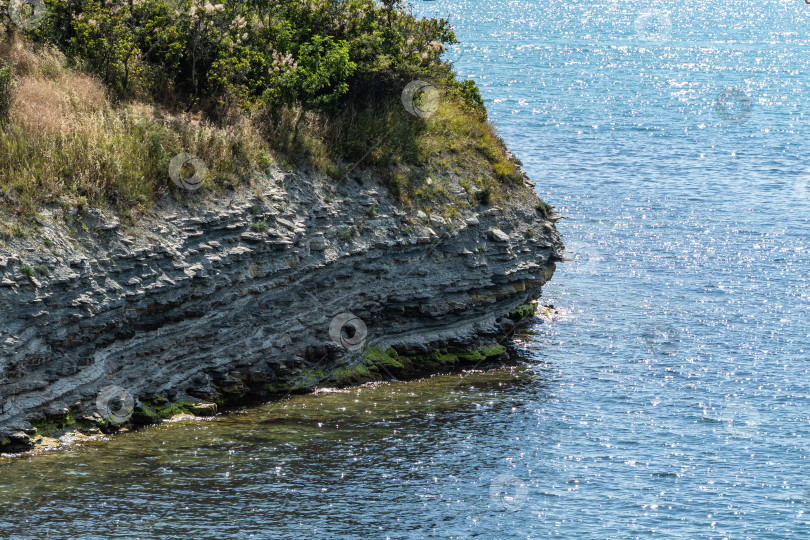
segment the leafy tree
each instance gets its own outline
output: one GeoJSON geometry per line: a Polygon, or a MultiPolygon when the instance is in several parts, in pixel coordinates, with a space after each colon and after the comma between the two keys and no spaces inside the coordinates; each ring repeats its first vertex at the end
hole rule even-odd
{"type": "MultiPolygon", "coordinates": [[[[111,89],[121,94],[156,91],[159,81],[188,106],[225,110],[235,106],[245,109],[297,104],[307,109],[332,110],[350,101],[360,103],[373,98],[396,95],[407,82],[419,78],[445,80],[452,73],[440,58],[447,44],[457,42],[448,22],[442,19],[418,19],[398,0],[384,0],[380,5],[372,0],[224,0],[218,4],[207,0],[46,0],[50,14],[39,28],[28,33],[40,42],[54,43],[78,63],[98,74],[111,89]]],[[[473,84],[465,82],[455,90],[475,106],[482,104],[473,84]]]]}

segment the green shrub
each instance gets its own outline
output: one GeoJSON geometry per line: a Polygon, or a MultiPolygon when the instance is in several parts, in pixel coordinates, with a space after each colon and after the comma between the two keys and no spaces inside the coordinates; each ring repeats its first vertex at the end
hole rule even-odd
{"type": "Polygon", "coordinates": [[[475,199],[478,203],[482,205],[487,206],[491,204],[492,193],[491,188],[487,187],[475,193],[475,199]]]}
{"type": "Polygon", "coordinates": [[[493,164],[493,174],[500,182],[517,183],[521,181],[522,177],[515,164],[513,162],[503,159],[493,164]]]}
{"type": "Polygon", "coordinates": [[[540,201],[535,207],[538,212],[545,218],[551,217],[554,213],[554,207],[544,201],[540,201]]]}
{"type": "Polygon", "coordinates": [[[339,233],[339,237],[342,241],[346,242],[350,241],[353,236],[357,233],[356,227],[348,227],[339,233]]]}
{"type": "Polygon", "coordinates": [[[269,229],[269,225],[264,221],[257,221],[252,224],[250,228],[254,232],[260,233],[263,232],[267,232],[269,229]]]}
{"type": "MultiPolygon", "coordinates": [[[[46,0],[48,15],[38,29],[29,33],[42,43],[52,43],[100,76],[109,87],[120,94],[142,93],[180,95],[183,101],[221,113],[236,105],[249,110],[266,105],[299,104],[307,108],[332,109],[347,99],[359,102],[371,96],[391,96],[412,79],[444,77],[451,69],[440,60],[446,44],[457,42],[447,20],[417,19],[397,0],[380,4],[372,0],[257,0],[253,2],[209,2],[201,0],[147,0],[110,3],[104,0],[46,0]]],[[[457,92],[471,103],[482,102],[472,82],[458,83],[457,92]]]]}
{"type": "Polygon", "coordinates": [[[486,118],[486,110],[484,102],[474,81],[470,80],[458,81],[453,78],[450,82],[450,87],[452,91],[462,99],[468,109],[481,113],[486,118]]]}

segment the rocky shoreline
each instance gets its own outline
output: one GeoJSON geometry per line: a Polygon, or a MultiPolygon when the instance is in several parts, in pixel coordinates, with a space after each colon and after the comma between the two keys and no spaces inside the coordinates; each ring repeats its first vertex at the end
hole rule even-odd
{"type": "MultiPolygon", "coordinates": [[[[522,320],[533,315],[535,302],[565,251],[554,224],[559,216],[550,215],[528,179],[508,191],[508,197],[491,206],[465,205],[443,214],[405,211],[382,185],[362,176],[339,183],[321,176],[277,169],[251,187],[217,196],[203,194],[180,205],[167,197],[158,210],[129,227],[99,210],[82,211],[57,205],[42,212],[37,233],[8,242],[0,251],[0,452],[24,452],[71,431],[93,433],[152,423],[179,413],[212,414],[218,406],[312,389],[320,385],[349,385],[377,378],[397,378],[452,365],[472,365],[504,354],[503,342],[522,320]]],[[[474,201],[475,197],[457,185],[450,187],[456,200],[474,201]]]]}

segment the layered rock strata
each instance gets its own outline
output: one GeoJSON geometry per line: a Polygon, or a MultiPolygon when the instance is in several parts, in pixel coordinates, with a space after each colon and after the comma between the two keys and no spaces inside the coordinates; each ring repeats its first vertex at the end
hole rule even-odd
{"type": "MultiPolygon", "coordinates": [[[[334,186],[332,180],[279,170],[251,189],[180,205],[164,203],[160,210],[127,228],[98,210],[81,212],[55,207],[44,212],[37,233],[10,242],[0,250],[0,440],[8,451],[31,447],[42,425],[55,419],[109,422],[100,411],[110,387],[125,395],[113,409],[143,411],[146,404],[217,402],[257,392],[277,392],[339,382],[340,375],[367,364],[370,349],[414,359],[484,347],[515,327],[514,310],[537,299],[564,251],[558,233],[529,182],[510,191],[509,200],[440,213],[405,212],[380,184],[350,180],[334,186]]],[[[458,201],[474,198],[457,188],[458,201]]]]}

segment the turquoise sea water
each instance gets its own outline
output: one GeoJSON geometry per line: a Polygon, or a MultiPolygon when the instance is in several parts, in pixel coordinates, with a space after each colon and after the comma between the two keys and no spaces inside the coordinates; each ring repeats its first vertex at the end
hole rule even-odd
{"type": "Polygon", "coordinates": [[[169,424],[66,452],[0,465],[0,538],[810,538],[810,400],[808,299],[810,190],[810,6],[803,1],[551,2],[437,0],[415,4],[416,13],[448,16],[463,44],[450,51],[461,74],[478,80],[495,124],[546,200],[570,218],[558,224],[572,253],[546,289],[544,302],[554,304],[561,314],[551,323],[539,323],[516,343],[527,361],[519,367],[300,397],[213,420],[169,424]]]}

